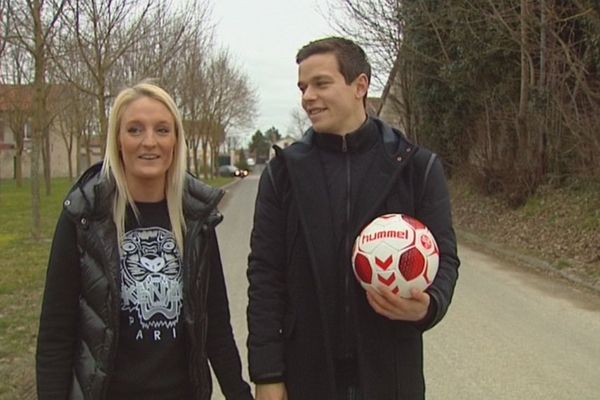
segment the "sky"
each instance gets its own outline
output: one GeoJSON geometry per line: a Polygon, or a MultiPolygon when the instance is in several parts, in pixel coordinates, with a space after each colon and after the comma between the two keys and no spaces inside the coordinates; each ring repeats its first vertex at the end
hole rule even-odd
{"type": "Polygon", "coordinates": [[[258,128],[263,132],[274,125],[284,137],[293,127],[291,114],[294,109],[300,109],[300,93],[297,87],[297,66],[295,62],[295,54],[304,44],[321,37],[334,35],[335,31],[318,11],[319,7],[326,9],[325,1],[307,0],[218,0],[213,2],[213,20],[217,25],[216,30],[217,42],[228,49],[236,65],[248,76],[251,83],[256,89],[259,99],[257,108],[259,115],[254,126],[249,133],[250,137],[258,128]]]}

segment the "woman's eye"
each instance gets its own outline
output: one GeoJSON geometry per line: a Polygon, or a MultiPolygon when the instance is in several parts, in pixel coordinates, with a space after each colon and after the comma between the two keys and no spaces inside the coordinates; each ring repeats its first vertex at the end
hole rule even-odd
{"type": "Polygon", "coordinates": [[[158,128],[157,131],[159,135],[164,136],[168,135],[170,133],[170,129],[165,127],[161,127],[163,128],[158,128]]]}
{"type": "Polygon", "coordinates": [[[133,127],[129,127],[127,130],[128,133],[134,135],[138,135],[142,133],[142,129],[140,127],[132,126],[133,127]]]}

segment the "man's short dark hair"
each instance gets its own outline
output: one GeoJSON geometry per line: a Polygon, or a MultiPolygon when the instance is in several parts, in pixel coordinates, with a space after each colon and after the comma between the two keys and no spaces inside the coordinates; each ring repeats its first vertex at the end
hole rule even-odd
{"type": "Polygon", "coordinates": [[[370,83],[371,77],[371,68],[364,50],[358,45],[351,40],[340,37],[328,37],[310,42],[299,50],[296,56],[296,63],[299,64],[310,56],[317,54],[332,53],[336,57],[340,71],[344,78],[347,84],[352,83],[360,74],[365,73],[370,83]]]}

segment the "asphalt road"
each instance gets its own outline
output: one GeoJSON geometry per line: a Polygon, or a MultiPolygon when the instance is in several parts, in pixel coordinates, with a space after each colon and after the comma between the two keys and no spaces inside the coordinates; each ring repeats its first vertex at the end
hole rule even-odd
{"type": "MultiPolygon", "coordinates": [[[[425,366],[428,400],[504,399],[509,400],[600,400],[600,297],[579,290],[568,284],[519,266],[514,266],[459,243],[459,252],[462,264],[453,303],[445,319],[436,327],[425,334],[425,366]]],[[[249,240],[258,176],[252,175],[227,188],[228,192],[220,206],[226,220],[217,228],[227,283],[234,330],[244,365],[244,373],[247,380],[245,339],[247,334],[245,312],[247,301],[246,263],[249,250],[249,240]]],[[[223,399],[216,381],[213,399],[223,399]]]]}

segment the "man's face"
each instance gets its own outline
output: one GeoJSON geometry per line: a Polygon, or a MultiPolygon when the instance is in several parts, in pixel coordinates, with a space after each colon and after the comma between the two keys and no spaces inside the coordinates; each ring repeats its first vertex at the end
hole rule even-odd
{"type": "Polygon", "coordinates": [[[353,131],[360,127],[364,121],[366,116],[362,99],[368,89],[368,79],[363,73],[348,85],[339,69],[338,63],[334,54],[329,53],[311,55],[299,64],[299,73],[298,86],[302,93],[302,105],[311,121],[314,130],[321,133],[329,133],[343,135],[353,131]]]}

